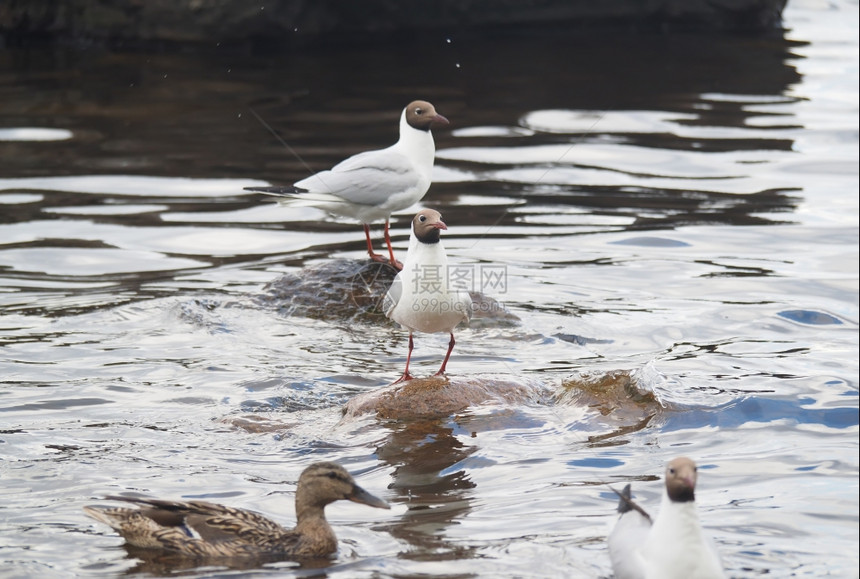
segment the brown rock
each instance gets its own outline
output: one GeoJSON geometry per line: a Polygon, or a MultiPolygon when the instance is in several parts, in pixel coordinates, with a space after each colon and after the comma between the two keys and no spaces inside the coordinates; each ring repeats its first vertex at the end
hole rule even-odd
{"type": "Polygon", "coordinates": [[[471,406],[494,402],[509,404],[523,404],[536,398],[541,392],[542,386],[509,377],[472,376],[464,377],[435,377],[417,378],[403,383],[395,384],[356,396],[345,405],[343,412],[345,417],[352,417],[375,412],[377,417],[387,419],[410,419],[446,416],[460,412],[471,406]]]}

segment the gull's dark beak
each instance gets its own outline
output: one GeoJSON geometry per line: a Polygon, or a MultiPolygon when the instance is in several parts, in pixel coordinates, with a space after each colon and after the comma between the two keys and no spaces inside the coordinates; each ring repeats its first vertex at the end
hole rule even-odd
{"type": "Polygon", "coordinates": [[[450,124],[448,119],[440,114],[437,113],[431,120],[433,124],[434,123],[439,124],[446,125],[450,124]]]}

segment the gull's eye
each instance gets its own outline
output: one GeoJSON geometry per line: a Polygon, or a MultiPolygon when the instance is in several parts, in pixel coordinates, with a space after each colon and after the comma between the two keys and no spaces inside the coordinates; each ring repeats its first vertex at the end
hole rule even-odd
{"type": "Polygon", "coordinates": [[[425,222],[427,218],[425,215],[420,215],[418,219],[419,219],[420,222],[425,222]]]}
{"type": "Polygon", "coordinates": [[[675,474],[675,469],[673,468],[669,468],[668,471],[671,474],[675,474]]]}
{"type": "Polygon", "coordinates": [[[419,107],[415,109],[415,114],[418,115],[422,115],[424,112],[422,108],[419,107]]]}

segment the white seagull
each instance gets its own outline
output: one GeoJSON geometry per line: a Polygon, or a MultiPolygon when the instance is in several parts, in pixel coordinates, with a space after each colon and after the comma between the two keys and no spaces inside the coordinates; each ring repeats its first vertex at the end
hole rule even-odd
{"type": "Polygon", "coordinates": [[[631,500],[629,484],[618,494],[620,498],[618,509],[620,516],[607,540],[615,579],[721,579],[725,577],[720,559],[710,538],[705,536],[700,524],[695,503],[695,488],[697,476],[697,466],[690,458],[678,457],[668,463],[665,474],[665,487],[659,513],[653,520],[641,507],[631,500]]]}
{"type": "Polygon", "coordinates": [[[364,226],[369,256],[375,261],[386,261],[385,257],[374,252],[370,234],[369,223],[385,219],[384,235],[389,254],[387,261],[400,270],[401,265],[395,258],[389,235],[389,221],[392,213],[408,208],[424,197],[431,183],[431,175],[435,157],[435,146],[431,130],[434,125],[446,125],[450,122],[437,112],[431,103],[417,99],[403,109],[400,119],[399,140],[388,148],[359,153],[344,160],[331,169],[317,173],[297,182],[293,186],[277,187],[246,187],[245,190],[257,191],[281,197],[281,205],[314,206],[333,214],[358,219],[364,226]]]}
{"type": "Polygon", "coordinates": [[[384,306],[386,316],[395,321],[409,331],[409,347],[404,373],[395,383],[412,379],[408,369],[413,349],[413,332],[433,333],[444,332],[451,333],[448,349],[437,376],[445,373],[447,363],[455,344],[453,330],[459,323],[471,319],[472,301],[468,291],[454,282],[456,277],[449,269],[446,253],[440,240],[441,230],[448,230],[439,212],[431,209],[423,209],[413,218],[408,251],[402,270],[396,276],[385,297],[384,306]]]}

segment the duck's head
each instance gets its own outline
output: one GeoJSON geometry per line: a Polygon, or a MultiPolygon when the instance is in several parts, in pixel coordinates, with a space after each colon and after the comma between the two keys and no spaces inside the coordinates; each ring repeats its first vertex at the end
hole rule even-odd
{"type": "Polygon", "coordinates": [[[447,230],[446,224],[442,221],[441,214],[437,211],[430,209],[423,209],[417,213],[412,222],[412,230],[416,238],[421,242],[427,244],[439,243],[440,239],[441,230],[447,230]]]}
{"type": "Polygon", "coordinates": [[[297,505],[313,505],[321,507],[338,500],[348,500],[379,508],[390,508],[387,502],[367,492],[356,483],[351,475],[341,466],[332,462],[318,462],[309,466],[301,473],[298,483],[296,495],[297,505]]]}
{"type": "Polygon", "coordinates": [[[695,500],[695,489],[697,478],[697,467],[694,461],[686,457],[678,457],[669,462],[666,468],[665,475],[665,484],[668,497],[674,502],[690,502],[695,500]]]}

